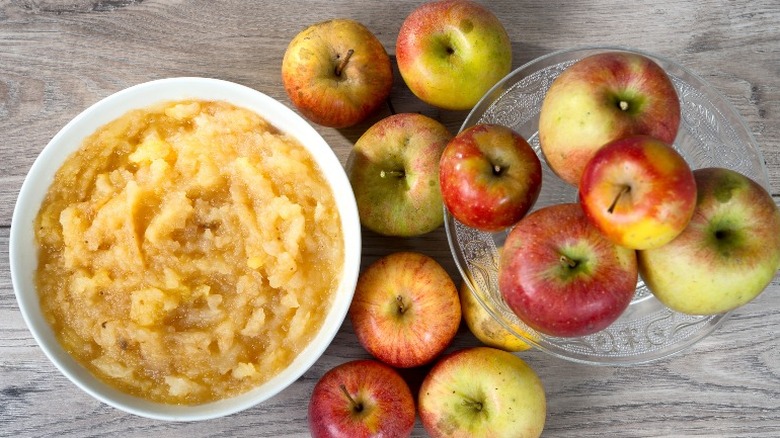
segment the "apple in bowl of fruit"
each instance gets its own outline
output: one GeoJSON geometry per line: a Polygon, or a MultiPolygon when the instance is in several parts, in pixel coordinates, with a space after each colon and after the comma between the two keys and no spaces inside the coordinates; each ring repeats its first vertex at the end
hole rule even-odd
{"type": "MultiPolygon", "coordinates": [[[[673,149],[688,165],[688,172],[680,165],[678,175],[710,166],[734,169],[766,188],[768,179],[759,148],[746,126],[725,98],[691,71],[670,60],[644,52],[617,47],[592,47],[557,52],[544,56],[518,68],[496,85],[466,118],[462,130],[477,124],[503,124],[523,136],[541,159],[544,179],[538,199],[529,212],[513,227],[518,227],[537,211],[553,205],[573,203],[585,208],[581,171],[567,181],[559,173],[563,167],[585,167],[602,146],[617,139],[637,135],[652,138],[667,145],[663,152],[673,149]],[[622,132],[578,157],[563,148],[553,152],[544,151],[543,127],[541,121],[542,106],[554,80],[580,61],[603,53],[626,53],[645,57],[658,65],[673,88],[677,102],[667,106],[673,114],[679,107],[679,121],[672,140],[664,139],[662,135],[645,132],[622,132]],[[556,167],[551,156],[557,154],[567,156],[566,165],[556,167]]],[[[628,365],[656,360],[685,349],[716,330],[731,310],[707,314],[684,313],[664,304],[650,289],[651,284],[639,274],[628,305],[613,322],[602,329],[583,336],[552,336],[533,329],[509,307],[499,288],[500,255],[513,228],[496,231],[479,230],[460,221],[450,211],[445,211],[445,228],[456,265],[470,288],[480,287],[481,293],[476,295],[481,304],[514,335],[553,355],[578,362],[628,365]],[[683,333],[674,328],[685,326],[683,333]]],[[[617,199],[613,212],[628,214],[618,210],[617,204],[630,200],[617,184],[600,194],[599,208],[606,212],[617,199]]],[[[673,228],[682,235],[695,216],[685,223],[685,213],[673,228]]],[[[685,178],[688,189],[676,192],[690,204],[690,178],[685,178]]],[[[675,241],[671,231],[662,241],[654,244],[662,247],[675,241]]],[[[558,235],[572,234],[569,229],[559,226],[558,235]]],[[[607,185],[609,179],[602,174],[597,180],[607,185]]],[[[666,185],[671,177],[663,177],[658,180],[666,185]]],[[[621,110],[620,100],[613,109],[621,110]]],[[[645,250],[628,248],[641,254],[645,250]]],[[[688,206],[677,212],[690,211],[688,206]]],[[[589,220],[596,229],[596,220],[589,220]]]]}

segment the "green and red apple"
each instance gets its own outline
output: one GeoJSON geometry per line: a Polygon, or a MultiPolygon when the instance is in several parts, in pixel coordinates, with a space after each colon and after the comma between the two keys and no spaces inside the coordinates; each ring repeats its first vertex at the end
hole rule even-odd
{"type": "Polygon", "coordinates": [[[610,240],[619,245],[633,249],[648,249],[660,247],[673,239],[684,230],[693,214],[696,203],[696,185],[692,171],[683,157],[669,145],[652,137],[641,135],[634,135],[610,142],[596,152],[584,169],[579,186],[580,203],[588,219],[610,240]]]}
{"type": "Polygon", "coordinates": [[[371,31],[359,22],[348,19],[333,19],[308,26],[291,40],[283,57],[281,72],[284,87],[292,103],[306,118],[320,125],[337,128],[352,126],[364,120],[385,102],[390,93],[393,81],[392,64],[382,44],[371,31]]]}
{"type": "Polygon", "coordinates": [[[312,392],[308,408],[308,423],[311,436],[315,438],[358,437],[407,437],[411,435],[416,417],[415,403],[410,389],[405,381],[395,369],[375,360],[364,359],[350,361],[337,366],[325,373],[316,384],[312,392]]]}
{"type": "Polygon", "coordinates": [[[780,266],[780,211],[767,191],[755,181],[735,171],[723,168],[705,168],[694,170],[698,193],[696,208],[693,217],[683,232],[669,243],[659,248],[638,252],[639,267],[641,275],[649,289],[663,304],[678,312],[697,315],[710,315],[730,311],[748,303],[758,296],[772,280],[780,266]]]}
{"type": "Polygon", "coordinates": [[[511,43],[504,27],[497,17],[483,5],[469,0],[439,0],[424,3],[409,14],[402,24],[397,37],[396,55],[399,71],[404,81],[412,92],[423,101],[438,107],[451,110],[466,110],[474,106],[489,89],[510,72],[512,61],[511,43]]]}
{"type": "Polygon", "coordinates": [[[417,252],[394,252],[377,260],[360,273],[349,313],[350,320],[359,343],[372,355],[383,362],[397,368],[410,368],[427,364],[444,351],[456,335],[461,319],[461,310],[457,288],[446,270],[433,258],[417,252]]]}
{"type": "Polygon", "coordinates": [[[619,246],[608,240],[587,219],[580,205],[576,203],[549,205],[533,212],[521,220],[508,234],[499,263],[499,290],[509,307],[528,326],[544,334],[560,337],[585,336],[602,330],[618,319],[628,306],[634,296],[638,278],[636,251],[619,246]]]}
{"type": "Polygon", "coordinates": [[[540,436],[544,428],[546,417],[546,398],[543,385],[535,371],[524,361],[512,353],[490,347],[474,347],[456,351],[440,359],[428,373],[422,383],[418,395],[419,416],[425,429],[431,437],[464,438],[499,437],[535,438],[540,436]]]}
{"type": "Polygon", "coordinates": [[[495,124],[477,124],[462,131],[450,141],[441,156],[439,174],[442,199],[449,212],[462,223],[470,227],[485,231],[499,231],[516,223],[528,212],[537,200],[542,184],[542,169],[540,159],[525,139],[510,128],[495,124]]]}
{"type": "Polygon", "coordinates": [[[354,145],[347,163],[347,172],[356,198],[361,224],[371,230],[383,235],[409,237],[429,233],[443,224],[443,204],[439,181],[439,162],[443,151],[452,135],[444,125],[429,117],[416,113],[402,113],[383,118],[366,130],[354,145]]]}
{"type": "Polygon", "coordinates": [[[645,134],[656,138],[668,144],[673,144],[678,131],[681,116],[679,99],[672,81],[660,65],[644,55],[627,52],[613,51],[588,56],[571,65],[556,78],[546,93],[540,110],[539,135],[541,149],[550,168],[563,180],[573,186],[578,186],[584,167],[599,148],[614,140],[634,134],[645,134]]]}

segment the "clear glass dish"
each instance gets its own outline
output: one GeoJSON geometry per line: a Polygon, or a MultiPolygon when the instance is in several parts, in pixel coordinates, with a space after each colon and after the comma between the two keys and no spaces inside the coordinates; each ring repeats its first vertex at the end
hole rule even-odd
{"type": "MultiPolygon", "coordinates": [[[[612,50],[639,53],[649,57],[663,67],[674,83],[681,101],[682,121],[674,146],[694,169],[714,166],[734,169],[752,178],[768,189],[768,177],[761,153],[752,135],[741,118],[725,98],[703,80],[680,65],[651,54],[619,47],[593,47],[555,52],[532,61],[513,71],[489,91],[468,115],[461,129],[481,123],[496,123],[512,128],[526,138],[543,161],[543,185],[534,209],[553,204],[577,201],[577,190],[557,177],[545,163],[539,145],[538,132],[539,110],[545,94],[553,81],[565,68],[588,55],[612,50]]],[[[714,331],[727,318],[728,313],[709,316],[691,316],[672,311],[655,299],[640,278],[631,304],[621,317],[606,329],[588,336],[572,338],[551,337],[535,331],[527,326],[511,311],[502,298],[497,285],[498,251],[503,245],[509,229],[495,233],[484,232],[467,227],[448,214],[445,208],[445,226],[450,247],[457,267],[477,299],[496,320],[514,335],[541,350],[564,359],[582,363],[610,365],[631,365],[659,359],[678,352],[694,344],[714,331]]]]}

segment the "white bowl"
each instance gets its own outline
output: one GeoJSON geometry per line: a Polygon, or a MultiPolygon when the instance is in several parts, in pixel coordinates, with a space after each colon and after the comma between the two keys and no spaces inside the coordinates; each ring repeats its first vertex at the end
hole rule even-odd
{"type": "Polygon", "coordinates": [[[59,370],[80,388],[102,402],[132,414],[155,419],[181,421],[203,420],[227,415],[249,408],[277,394],[296,380],[315,363],[332,341],[341,326],[350,305],[360,268],[361,238],[357,208],[351,186],[340,162],[330,147],[311,125],[285,105],[254,89],[222,80],[184,77],[158,80],[133,86],[105,98],[78,115],[56,134],[34,162],[22,186],[14,211],[10,236],[10,262],[12,281],[18,303],[26,324],[43,351],[59,370]],[[152,402],[120,392],[99,380],[72,358],[62,347],[42,314],[34,281],[37,264],[37,254],[33,226],[37,213],[56,172],[70,154],[77,149],[85,138],[103,125],[123,115],[131,109],[144,108],[159,102],[184,99],[220,100],[254,111],[279,129],[294,136],[313,156],[332,188],[340,215],[344,239],[344,260],[342,277],[330,310],[320,330],[287,368],[253,390],[229,399],[193,406],[171,405],[152,402]]]}

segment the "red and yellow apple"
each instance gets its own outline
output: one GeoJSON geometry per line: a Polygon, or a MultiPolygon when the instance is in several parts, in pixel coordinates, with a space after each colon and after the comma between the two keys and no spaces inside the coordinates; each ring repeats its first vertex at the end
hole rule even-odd
{"type": "Polygon", "coordinates": [[[450,141],[442,154],[439,166],[440,187],[444,204],[452,215],[465,225],[485,231],[499,231],[516,223],[529,211],[538,198],[542,183],[542,169],[540,160],[526,140],[512,129],[497,124],[478,124],[463,130],[450,141]]]}
{"type": "Polygon", "coordinates": [[[521,220],[508,234],[499,263],[499,289],[508,306],[528,326],[544,334],[560,337],[585,336],[602,330],[620,317],[633,299],[638,278],[636,251],[619,246],[606,239],[586,218],[579,204],[568,203],[547,206],[533,212],[521,220]]]}
{"type": "Polygon", "coordinates": [[[780,266],[780,211],[767,191],[753,180],[735,171],[723,168],[694,169],[698,195],[695,212],[690,222],[683,232],[669,243],[659,248],[638,252],[640,274],[651,292],[665,305],[678,312],[697,315],[708,315],[726,312],[746,304],[756,298],[772,280],[780,266]]]}
{"type": "Polygon", "coordinates": [[[309,430],[313,438],[348,437],[407,437],[411,435],[416,417],[415,403],[410,389],[405,381],[396,370],[375,360],[364,359],[347,362],[337,366],[324,374],[317,383],[312,392],[308,408],[308,418],[309,430]]]}
{"type": "Polygon", "coordinates": [[[333,19],[308,26],[291,40],[283,57],[281,72],[284,87],[293,105],[308,119],[323,126],[342,128],[354,125],[364,120],[385,102],[391,90],[393,81],[392,64],[382,44],[370,30],[360,23],[349,19],[333,19]]]}
{"type": "Polygon", "coordinates": [[[587,217],[608,239],[619,245],[633,249],[648,249],[660,247],[675,238],[687,225],[693,214],[696,203],[696,184],[691,169],[682,156],[669,145],[652,137],[641,135],[635,135],[613,141],[599,149],[586,166],[579,185],[580,202],[587,217]]]}
{"type": "Polygon", "coordinates": [[[645,134],[656,138],[668,144],[673,144],[677,134],[681,116],[679,99],[673,84],[663,68],[646,56],[629,52],[614,51],[588,56],[571,65],[556,78],[546,93],[540,110],[539,135],[541,149],[550,168],[563,180],[574,186],[578,186],[584,167],[599,148],[614,140],[634,134],[645,134]]]}
{"type": "Polygon", "coordinates": [[[356,198],[361,225],[382,235],[409,237],[429,233],[443,224],[443,204],[439,181],[439,162],[443,151],[452,135],[444,125],[433,119],[418,113],[402,113],[383,118],[366,130],[354,145],[347,163],[347,172],[356,198]]]}
{"type": "Polygon", "coordinates": [[[433,258],[417,252],[396,252],[380,258],[367,267],[359,276],[349,315],[358,342],[372,355],[383,362],[397,368],[410,368],[427,364],[444,351],[456,335],[461,319],[461,311],[457,288],[446,270],[433,258]]]}
{"type": "Polygon", "coordinates": [[[438,0],[424,3],[409,14],[403,23],[397,36],[396,55],[399,72],[410,90],[422,101],[441,108],[453,110],[466,110],[474,106],[489,89],[510,72],[512,61],[511,43],[503,25],[493,13],[481,4],[468,0],[438,0]]]}
{"type": "Polygon", "coordinates": [[[441,358],[427,374],[421,385],[418,396],[419,413],[422,425],[431,437],[464,438],[501,437],[535,438],[540,436],[544,428],[546,416],[546,396],[541,380],[532,368],[516,355],[502,350],[486,347],[473,347],[459,350],[441,358]]]}

